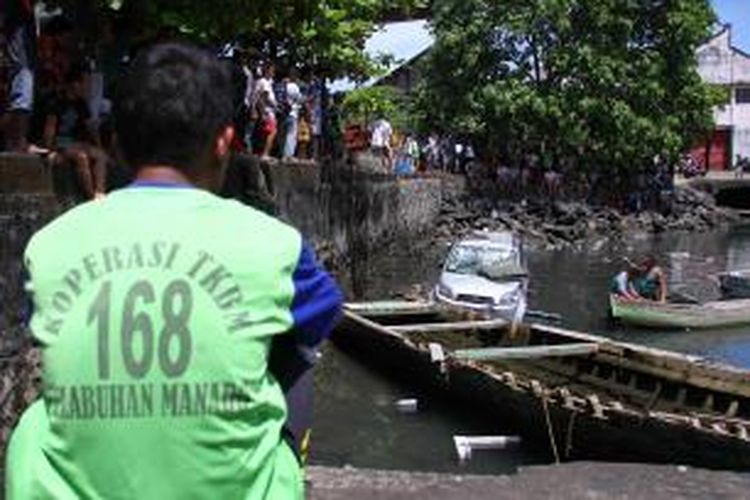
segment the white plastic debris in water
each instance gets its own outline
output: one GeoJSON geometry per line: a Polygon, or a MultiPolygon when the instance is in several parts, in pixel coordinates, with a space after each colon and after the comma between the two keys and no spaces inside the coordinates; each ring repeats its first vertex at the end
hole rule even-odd
{"type": "Polygon", "coordinates": [[[463,463],[471,459],[473,450],[500,450],[505,449],[510,446],[519,444],[522,439],[518,436],[454,436],[454,442],[460,463],[463,463]]]}
{"type": "Polygon", "coordinates": [[[406,399],[401,399],[396,402],[396,407],[399,412],[404,413],[416,413],[418,410],[418,400],[414,398],[410,398],[406,399]]]}
{"type": "Polygon", "coordinates": [[[437,343],[429,343],[428,345],[430,353],[431,361],[434,363],[439,363],[445,361],[446,357],[443,349],[441,344],[437,343]]]}

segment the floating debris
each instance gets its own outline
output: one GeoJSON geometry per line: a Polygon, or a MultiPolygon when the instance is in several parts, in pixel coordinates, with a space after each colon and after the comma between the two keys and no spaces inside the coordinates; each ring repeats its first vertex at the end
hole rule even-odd
{"type": "Polygon", "coordinates": [[[418,400],[415,398],[410,398],[406,399],[401,399],[396,401],[396,408],[399,412],[404,413],[416,413],[419,408],[418,400]]]}
{"type": "Polygon", "coordinates": [[[520,444],[521,440],[520,436],[463,436],[455,435],[454,442],[460,463],[463,463],[471,459],[473,450],[501,450],[516,445],[520,444]]]}

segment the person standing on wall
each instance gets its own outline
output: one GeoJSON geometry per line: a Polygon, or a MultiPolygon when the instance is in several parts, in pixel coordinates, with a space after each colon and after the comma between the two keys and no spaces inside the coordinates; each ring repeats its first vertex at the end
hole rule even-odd
{"type": "Polygon", "coordinates": [[[260,154],[263,159],[269,159],[272,151],[277,134],[278,129],[277,120],[277,111],[278,105],[274,89],[275,66],[268,62],[264,67],[262,75],[256,82],[252,102],[260,119],[260,125],[255,132],[259,135],[259,140],[254,142],[255,149],[254,152],[260,154]]]}
{"type": "Polygon", "coordinates": [[[325,85],[319,78],[313,75],[310,80],[308,88],[308,99],[309,121],[311,136],[311,150],[308,156],[316,160],[319,159],[323,151],[323,123],[324,119],[323,112],[323,108],[325,85]]]}
{"type": "Polygon", "coordinates": [[[33,0],[3,0],[2,19],[6,41],[5,52],[10,65],[9,72],[9,86],[7,107],[3,121],[6,146],[8,150],[16,152],[39,152],[36,147],[28,144],[28,136],[33,105],[34,87],[34,78],[36,62],[36,47],[37,29],[35,17],[33,0]]]}
{"type": "Polygon", "coordinates": [[[392,148],[391,144],[393,137],[393,130],[390,124],[381,112],[376,120],[371,123],[369,128],[370,136],[370,147],[373,155],[381,160],[383,168],[389,173],[393,170],[392,148]]]}
{"type": "Polygon", "coordinates": [[[280,338],[306,351],[314,350],[332,330],[341,308],[341,292],[331,277],[317,264],[311,248],[294,228],[237,201],[222,199],[209,192],[221,188],[233,137],[233,88],[230,68],[212,53],[184,43],[165,43],[143,50],[121,82],[113,111],[122,156],[135,171],[135,182],[100,201],[85,203],[62,215],[33,236],[23,256],[33,305],[30,327],[43,352],[43,397],[27,409],[12,435],[6,461],[6,497],[10,500],[36,498],[132,498],[136,499],[201,498],[304,499],[304,487],[299,459],[286,436],[289,414],[280,383],[293,387],[294,381],[281,381],[269,372],[269,351],[280,338]]]}
{"type": "Polygon", "coordinates": [[[307,106],[302,106],[300,112],[298,123],[298,129],[296,155],[300,160],[307,160],[311,158],[311,152],[310,145],[312,140],[311,127],[310,112],[307,106]]]}
{"type": "Polygon", "coordinates": [[[300,111],[305,99],[297,82],[297,72],[293,67],[289,72],[288,77],[284,79],[285,87],[286,116],[284,133],[285,133],[282,158],[289,159],[294,157],[297,149],[298,133],[298,128],[300,116],[300,111]]]}

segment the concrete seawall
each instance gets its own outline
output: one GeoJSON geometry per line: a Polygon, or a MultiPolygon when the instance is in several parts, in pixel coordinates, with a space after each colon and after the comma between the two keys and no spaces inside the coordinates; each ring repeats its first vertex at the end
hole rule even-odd
{"type": "Polygon", "coordinates": [[[255,159],[248,158],[230,168],[229,183],[235,186],[225,189],[225,195],[240,199],[252,205],[256,204],[252,190],[257,187],[258,180],[238,180],[237,168],[256,178],[259,174],[264,178],[261,182],[272,197],[279,217],[293,225],[318,247],[333,253],[338,258],[378,248],[389,241],[419,234],[431,228],[441,208],[443,179],[435,177],[418,177],[401,179],[337,164],[314,165],[301,163],[285,163],[261,164],[255,159]]]}
{"type": "MultiPolygon", "coordinates": [[[[244,157],[232,165],[224,194],[273,213],[299,229],[320,251],[322,259],[347,274],[351,255],[367,255],[390,241],[412,237],[431,228],[440,211],[443,183],[442,178],[424,177],[400,179],[390,176],[362,171],[344,165],[289,163],[261,164],[256,158],[244,157]]],[[[19,292],[22,252],[29,237],[48,221],[82,199],[72,170],[52,171],[36,158],[28,156],[0,154],[0,229],[3,239],[0,243],[0,291],[4,300],[0,330],[4,330],[17,322],[19,310],[19,292]]],[[[111,188],[119,188],[128,182],[128,176],[120,172],[112,176],[111,188]]]]}
{"type": "MultiPolygon", "coordinates": [[[[375,249],[391,239],[422,233],[431,227],[440,211],[444,181],[439,177],[422,177],[400,178],[338,164],[317,164],[290,162],[261,163],[257,158],[244,156],[232,163],[223,195],[235,198],[275,214],[299,229],[305,237],[317,245],[330,246],[340,255],[348,253],[353,245],[367,244],[375,249]]],[[[53,215],[82,200],[72,169],[53,171],[35,157],[20,155],[0,154],[0,194],[14,202],[0,204],[0,216],[7,217],[34,212],[34,203],[42,201],[45,205],[42,217],[53,215]],[[24,206],[28,200],[31,210],[24,206]]],[[[116,189],[128,183],[128,174],[118,170],[110,177],[110,189],[116,189]]]]}

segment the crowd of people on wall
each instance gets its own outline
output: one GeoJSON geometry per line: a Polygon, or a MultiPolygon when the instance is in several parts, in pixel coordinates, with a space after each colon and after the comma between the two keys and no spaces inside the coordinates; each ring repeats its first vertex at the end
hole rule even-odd
{"type": "MultiPolygon", "coordinates": [[[[0,20],[0,151],[41,155],[52,167],[67,166],[75,169],[82,189],[89,198],[103,197],[115,155],[113,127],[111,122],[112,104],[123,68],[127,66],[139,48],[151,40],[142,40],[132,26],[119,26],[116,21],[103,17],[87,21],[61,11],[47,11],[41,3],[33,0],[3,0],[0,20]]],[[[217,48],[217,55],[233,66],[236,87],[235,124],[238,134],[233,146],[235,151],[253,153],[268,159],[295,159],[307,161],[337,154],[336,141],[340,139],[336,102],[326,93],[324,80],[311,73],[301,74],[294,64],[280,66],[239,48],[229,49],[217,48]]]]}
{"type": "Polygon", "coordinates": [[[117,43],[110,24],[104,21],[97,23],[97,32],[88,40],[71,20],[62,15],[41,10],[30,0],[6,0],[4,4],[0,45],[0,120],[0,151],[42,155],[52,167],[70,167],[75,169],[82,189],[89,198],[103,197],[105,191],[108,156],[105,152],[112,147],[111,119],[111,93],[113,80],[106,76],[105,67],[119,64],[113,57],[113,50],[117,43]]]}
{"type": "Polygon", "coordinates": [[[230,56],[238,74],[239,94],[245,97],[239,105],[235,125],[238,131],[235,150],[251,152],[267,160],[278,158],[285,160],[294,158],[302,161],[316,159],[328,151],[323,141],[326,109],[333,105],[327,94],[324,81],[310,72],[300,78],[300,72],[293,64],[280,69],[273,62],[254,59],[249,53],[240,49],[232,49],[230,56]]]}
{"type": "Polygon", "coordinates": [[[392,125],[385,115],[381,113],[365,127],[355,123],[345,126],[344,143],[350,153],[366,151],[376,159],[376,163],[383,172],[404,176],[422,174],[428,172],[441,172],[468,175],[475,167],[477,158],[472,146],[449,136],[440,136],[434,133],[422,137],[408,130],[400,130],[392,125]]]}
{"type": "MultiPolygon", "coordinates": [[[[59,10],[47,11],[41,3],[33,0],[3,0],[0,39],[0,151],[41,155],[53,167],[66,167],[75,170],[82,191],[91,199],[105,196],[108,177],[117,169],[112,119],[112,103],[123,68],[127,66],[139,48],[147,43],[132,26],[121,26],[115,18],[82,19],[59,10]]],[[[329,94],[324,79],[310,72],[302,72],[294,62],[280,63],[269,60],[251,49],[234,43],[216,49],[217,55],[232,64],[236,96],[234,125],[237,133],[233,145],[235,152],[255,154],[268,161],[293,159],[300,162],[343,157],[349,149],[369,149],[381,160],[384,171],[404,176],[430,171],[466,173],[475,158],[473,149],[454,138],[433,134],[420,138],[416,134],[394,128],[385,116],[380,116],[362,131],[360,144],[353,148],[346,136],[347,129],[342,118],[342,96],[329,94]]]]}

